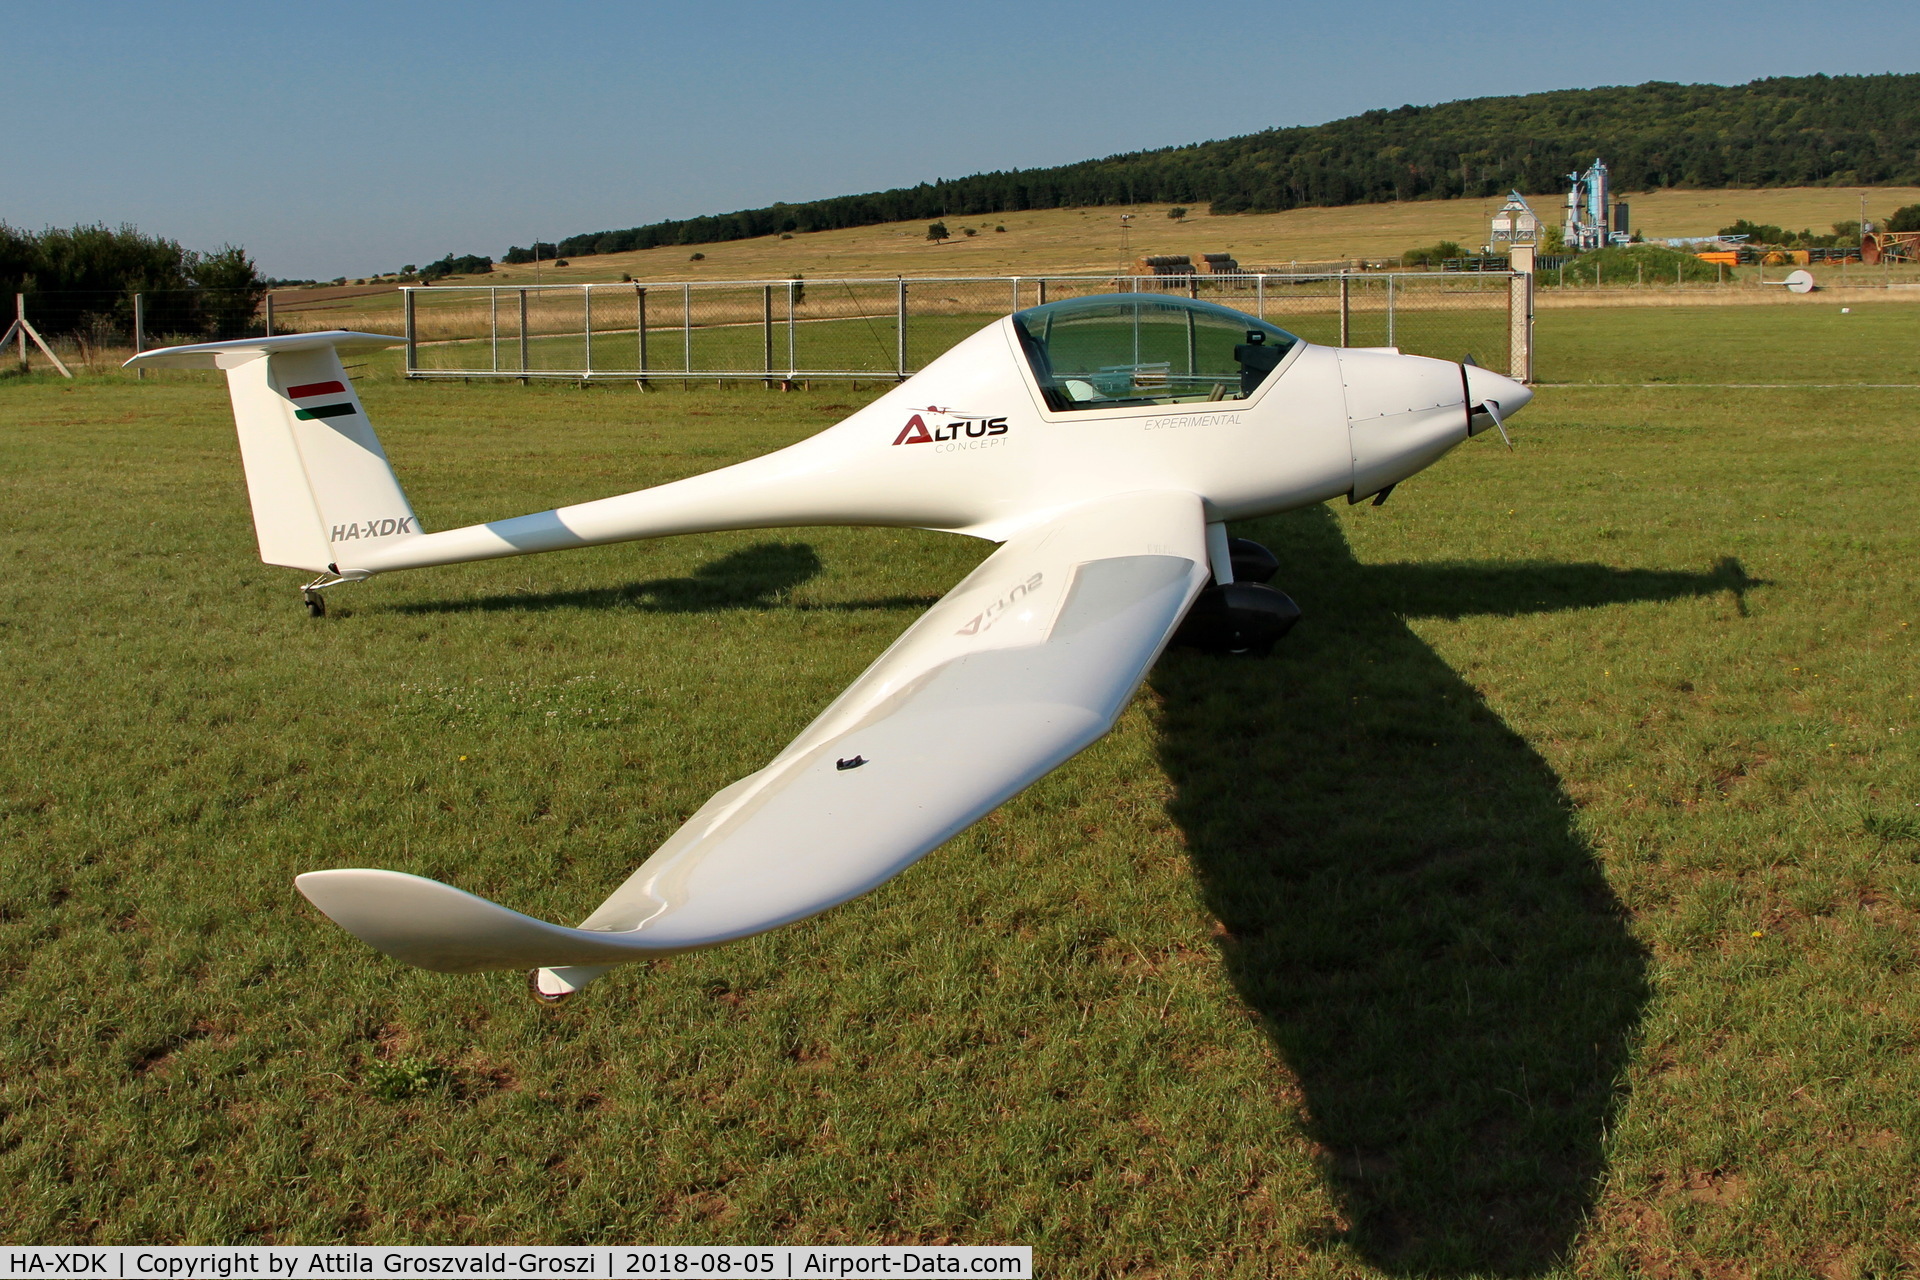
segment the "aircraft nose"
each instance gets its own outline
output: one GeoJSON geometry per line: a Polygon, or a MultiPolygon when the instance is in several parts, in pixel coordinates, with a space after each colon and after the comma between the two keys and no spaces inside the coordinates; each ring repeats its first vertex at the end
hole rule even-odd
{"type": "Polygon", "coordinates": [[[1477,406],[1492,401],[1497,407],[1496,411],[1503,420],[1527,405],[1533,397],[1532,390],[1519,382],[1491,370],[1468,364],[1465,369],[1471,405],[1477,406]]]}

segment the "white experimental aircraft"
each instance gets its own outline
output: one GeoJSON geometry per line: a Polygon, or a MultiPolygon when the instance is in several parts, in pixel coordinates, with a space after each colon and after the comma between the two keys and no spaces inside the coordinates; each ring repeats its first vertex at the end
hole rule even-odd
{"type": "Polygon", "coordinates": [[[320,574],[304,591],[317,614],[323,588],[396,570],[706,531],[827,524],[916,527],[973,535],[1003,544],[915,623],[768,765],[718,792],[575,929],[549,924],[434,880],[378,869],[327,869],[298,876],[297,886],[325,914],[382,953],[445,973],[528,967],[535,994],[557,1001],[616,965],[726,943],[812,916],[881,884],[1103,735],[1176,630],[1212,649],[1265,651],[1299,613],[1290,600],[1262,583],[1278,566],[1264,547],[1227,538],[1225,523],[1345,497],[1380,501],[1400,481],[1529,402],[1527,387],[1484,368],[1378,350],[1318,347],[1243,313],[1187,298],[1124,293],[1049,303],[993,322],[866,407],[816,436],[749,462],[622,496],[434,534],[421,530],[343,368],[340,354],[390,346],[402,339],[341,331],[173,347],[137,355],[129,365],[226,370],[262,560],[320,574]]]}

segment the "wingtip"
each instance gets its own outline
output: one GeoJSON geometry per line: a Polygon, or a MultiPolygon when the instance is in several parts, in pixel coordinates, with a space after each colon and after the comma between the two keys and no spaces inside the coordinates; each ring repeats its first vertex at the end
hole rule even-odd
{"type": "Polygon", "coordinates": [[[339,868],[305,873],[295,878],[296,887],[323,914],[364,942],[396,960],[437,972],[457,973],[629,962],[648,958],[661,949],[639,945],[632,936],[564,928],[524,914],[439,881],[396,871],[366,868],[339,868]]]}

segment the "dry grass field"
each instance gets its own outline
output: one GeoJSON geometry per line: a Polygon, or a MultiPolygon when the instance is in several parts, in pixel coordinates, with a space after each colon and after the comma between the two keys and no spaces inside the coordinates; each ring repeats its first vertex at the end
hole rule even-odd
{"type": "MultiPolygon", "coordinates": [[[[1127,259],[1144,254],[1230,252],[1249,267],[1284,267],[1290,262],[1393,255],[1446,238],[1472,248],[1485,240],[1488,219],[1501,201],[1466,199],[1303,209],[1264,215],[1207,216],[1202,205],[1181,222],[1167,218],[1168,205],[1034,211],[945,220],[954,238],[941,245],[926,241],[924,221],[696,246],[672,247],[579,259],[566,268],[542,267],[542,281],[619,279],[622,273],[659,280],[783,277],[798,271],[809,276],[1037,274],[1111,270],[1122,262],[1119,215],[1132,212],[1127,259]]],[[[1650,237],[1710,234],[1739,218],[1825,232],[1834,222],[1858,218],[1862,188],[1628,192],[1636,227],[1650,237]]],[[[1869,210],[1879,216],[1920,200],[1920,188],[1869,188],[1869,210]]],[[[499,267],[486,282],[517,285],[533,281],[533,267],[499,267]]],[[[1559,192],[1528,197],[1543,217],[1557,216],[1559,192]]]]}
{"type": "MultiPolygon", "coordinates": [[[[1276,214],[1211,217],[1201,207],[1179,222],[1168,217],[1169,205],[1047,210],[945,220],[953,237],[940,245],[926,240],[926,221],[576,258],[565,267],[499,264],[488,276],[451,277],[446,284],[516,285],[618,281],[623,275],[650,281],[712,281],[778,278],[977,276],[1063,274],[1110,271],[1145,254],[1231,252],[1246,267],[1284,270],[1295,263],[1388,257],[1447,238],[1470,248],[1481,243],[1497,200],[1464,199],[1292,210],[1276,214]],[[1121,214],[1131,213],[1126,254],[1120,248],[1121,214]]],[[[1858,217],[1863,190],[1872,217],[1920,201],[1920,188],[1806,188],[1628,193],[1636,226],[1650,237],[1710,234],[1738,218],[1824,232],[1835,222],[1858,217]]],[[[276,294],[278,323],[287,328],[377,328],[397,322],[399,290],[349,286],[276,294]]],[[[1556,218],[1561,196],[1549,192],[1528,197],[1543,217],[1556,218]]],[[[1835,269],[1821,268],[1823,288],[1844,283],[1835,269]]],[[[1596,299],[1584,296],[1566,301],[1585,306],[1596,299]]],[[[1646,300],[1609,296],[1608,302],[1646,300]]]]}

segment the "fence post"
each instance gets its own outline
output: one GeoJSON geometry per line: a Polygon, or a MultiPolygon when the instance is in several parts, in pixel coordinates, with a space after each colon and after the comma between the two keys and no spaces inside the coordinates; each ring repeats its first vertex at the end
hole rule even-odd
{"type": "Polygon", "coordinates": [[[763,285],[763,380],[766,387],[771,388],[773,384],[771,377],[773,362],[773,344],[772,325],[773,321],[772,288],[771,283],[763,285]]]}
{"type": "Polygon", "coordinates": [[[1265,285],[1266,273],[1262,272],[1256,278],[1257,318],[1264,320],[1265,316],[1265,285]]]}
{"type": "Polygon", "coordinates": [[[1395,347],[1395,311],[1397,278],[1389,273],[1387,277],[1386,306],[1386,346],[1395,347]]]}
{"type": "Polygon", "coordinates": [[[499,372],[498,357],[498,286],[489,288],[490,322],[490,370],[495,373],[499,372]]]}
{"type": "MultiPolygon", "coordinates": [[[[692,353],[691,288],[690,282],[683,285],[683,335],[684,357],[683,368],[689,379],[693,370],[692,353]]],[[[691,383],[683,383],[683,389],[691,383]]]]}
{"type": "Polygon", "coordinates": [[[274,336],[274,304],[273,293],[269,290],[264,296],[264,325],[265,331],[264,336],[269,337],[274,336]]]}
{"type": "Polygon", "coordinates": [[[528,326],[529,322],[528,293],[527,289],[523,287],[518,290],[519,318],[519,369],[524,386],[529,367],[529,347],[528,326]]]}
{"type": "Polygon", "coordinates": [[[583,371],[589,379],[592,372],[591,342],[592,338],[592,318],[591,285],[583,284],[583,340],[584,344],[583,371]]]}
{"type": "Polygon", "coordinates": [[[897,350],[896,354],[897,376],[902,381],[907,377],[907,321],[908,315],[907,304],[908,288],[904,277],[897,277],[897,350]]]}
{"type": "Polygon", "coordinates": [[[1523,383],[1531,383],[1533,375],[1533,276],[1529,273],[1516,273],[1509,277],[1509,315],[1510,337],[1509,376],[1523,383]]]}
{"type": "Polygon", "coordinates": [[[788,376],[789,390],[797,369],[796,311],[797,307],[797,281],[789,280],[786,285],[787,295],[787,334],[788,376]]]}
{"type": "MultiPolygon", "coordinates": [[[[136,355],[145,350],[144,293],[137,292],[134,296],[134,342],[136,355]]],[[[144,366],[136,371],[137,379],[144,380],[146,371],[144,366]]]]}
{"type": "Polygon", "coordinates": [[[1011,279],[1011,291],[1012,311],[1016,312],[1020,310],[1020,279],[1017,275],[1011,279]]]}
{"type": "Polygon", "coordinates": [[[646,375],[648,370],[648,333],[646,303],[646,289],[642,286],[635,284],[637,312],[636,324],[637,338],[637,356],[639,377],[636,381],[642,390],[650,389],[646,375]]]}
{"type": "Polygon", "coordinates": [[[1350,332],[1350,280],[1347,269],[1343,267],[1340,274],[1339,304],[1339,346],[1343,347],[1349,346],[1350,332]]]}
{"type": "Polygon", "coordinates": [[[64,377],[71,380],[73,376],[71,372],[53,351],[48,343],[28,321],[25,306],[24,293],[16,293],[16,318],[11,327],[0,335],[0,350],[17,332],[19,345],[19,362],[24,370],[27,359],[26,345],[29,338],[64,377]]]}
{"type": "Polygon", "coordinates": [[[1047,305],[1048,296],[1047,280],[1043,277],[1037,281],[1037,305],[1047,305]]]}
{"type": "Polygon", "coordinates": [[[413,377],[417,362],[417,338],[415,304],[413,289],[403,290],[404,331],[405,343],[405,371],[407,377],[413,377]]]}

